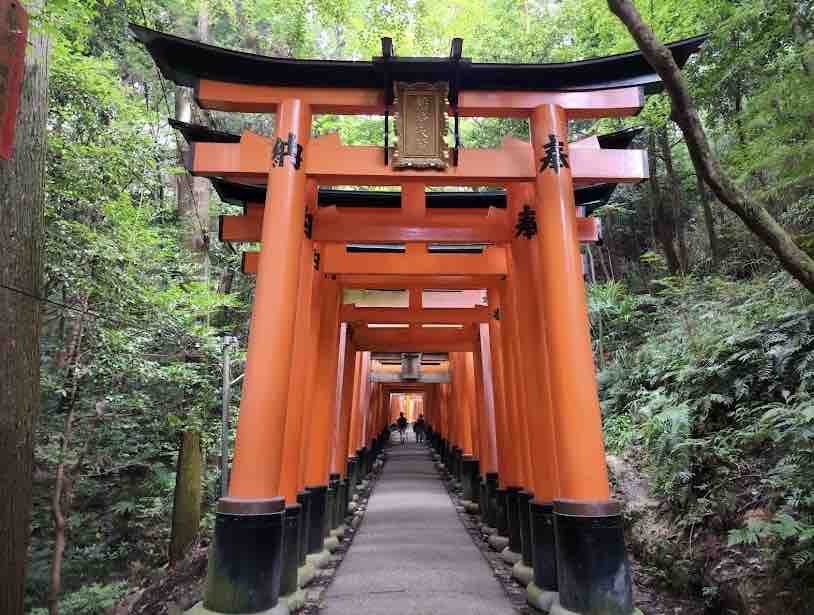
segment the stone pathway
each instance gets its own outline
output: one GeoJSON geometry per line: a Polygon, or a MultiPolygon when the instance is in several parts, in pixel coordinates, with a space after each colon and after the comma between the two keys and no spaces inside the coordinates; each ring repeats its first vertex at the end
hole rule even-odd
{"type": "Polygon", "coordinates": [[[474,615],[510,615],[516,613],[504,591],[463,526],[429,456],[429,449],[411,442],[403,446],[395,442],[388,452],[388,459],[369,502],[365,517],[351,546],[323,600],[325,606],[319,611],[324,615],[446,615],[462,613],[474,615]]]}

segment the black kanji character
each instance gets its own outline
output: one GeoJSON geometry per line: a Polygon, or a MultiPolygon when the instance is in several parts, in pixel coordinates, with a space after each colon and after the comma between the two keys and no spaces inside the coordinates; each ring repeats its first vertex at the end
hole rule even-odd
{"type": "Polygon", "coordinates": [[[287,156],[291,158],[293,168],[299,171],[302,161],[303,147],[297,143],[296,135],[289,132],[287,142],[278,137],[273,147],[272,154],[272,167],[282,167],[284,163],[284,158],[287,156]]]}
{"type": "Polygon", "coordinates": [[[515,227],[515,237],[519,237],[523,236],[528,239],[532,239],[537,234],[538,230],[536,218],[536,211],[527,205],[524,205],[522,210],[518,215],[518,220],[515,227]]]}
{"type": "Polygon", "coordinates": [[[541,160],[540,173],[544,172],[547,168],[552,168],[558,175],[560,168],[570,168],[568,154],[564,150],[564,143],[558,140],[555,134],[550,134],[548,143],[544,145],[545,157],[541,160]]]}

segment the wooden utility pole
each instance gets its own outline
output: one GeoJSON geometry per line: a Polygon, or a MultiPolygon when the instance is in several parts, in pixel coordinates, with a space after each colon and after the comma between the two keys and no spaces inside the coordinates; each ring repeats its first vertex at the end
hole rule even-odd
{"type": "Polygon", "coordinates": [[[4,495],[0,501],[0,614],[21,615],[23,611],[24,584],[29,537],[34,424],[39,407],[39,344],[40,310],[36,298],[42,292],[41,269],[46,141],[46,122],[48,109],[47,36],[40,30],[30,34],[25,63],[25,73],[17,119],[15,152],[9,161],[0,161],[0,280],[0,292],[0,490],[4,495]]]}

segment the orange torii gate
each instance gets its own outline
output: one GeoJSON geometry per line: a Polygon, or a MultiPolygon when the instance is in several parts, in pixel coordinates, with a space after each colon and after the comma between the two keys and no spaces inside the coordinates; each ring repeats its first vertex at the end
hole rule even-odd
{"type": "MultiPolygon", "coordinates": [[[[395,57],[390,39],[382,40],[382,56],[367,62],[282,59],[235,52],[132,26],[166,77],[193,90],[200,107],[224,111],[276,114],[273,139],[247,131],[238,136],[173,121],[190,143],[189,172],[210,178],[223,199],[244,205],[244,215],[221,218],[221,240],[261,242],[261,251],[244,253],[243,271],[257,275],[238,431],[228,495],[219,501],[205,597],[197,612],[232,613],[281,612],[298,586],[298,567],[319,560],[329,537],[339,529],[358,485],[370,471],[387,437],[391,392],[420,391],[434,449],[497,535],[492,539],[528,585],[529,603],[555,613],[632,613],[634,609],[619,506],[610,500],[579,244],[600,238],[597,220],[585,216],[608,199],[616,184],[647,179],[645,152],[628,149],[636,130],[568,142],[568,121],[638,114],[647,94],[659,90],[659,79],[639,53],[555,65],[479,64],[462,57],[462,40],[454,39],[448,59],[395,57]],[[445,353],[450,382],[379,382],[372,376],[376,353],[445,353]],[[312,117],[323,113],[384,115],[384,147],[343,145],[338,134],[312,137],[312,117]],[[460,145],[459,117],[509,117],[529,120],[531,142],[508,138],[496,149],[466,149],[460,145]],[[346,303],[343,298],[350,289],[405,290],[407,304],[396,307],[346,303]],[[422,300],[432,290],[483,290],[486,304],[433,308],[422,300]],[[337,190],[346,186],[398,186],[398,191],[337,190]],[[395,114],[398,143],[390,147],[390,114],[395,114]],[[447,145],[447,113],[454,117],[451,145],[447,145]],[[479,187],[478,191],[448,191],[453,187],[479,187]]],[[[701,36],[669,46],[681,66],[704,41],[701,36]]]]}

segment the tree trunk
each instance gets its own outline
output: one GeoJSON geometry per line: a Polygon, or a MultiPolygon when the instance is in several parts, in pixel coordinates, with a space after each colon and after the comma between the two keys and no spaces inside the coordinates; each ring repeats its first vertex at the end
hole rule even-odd
{"type": "MultiPolygon", "coordinates": [[[[202,495],[202,472],[203,468],[200,433],[194,429],[187,429],[183,433],[178,457],[169,553],[170,565],[174,564],[182,559],[198,534],[200,523],[202,495]]],[[[184,230],[185,242],[198,263],[200,276],[205,283],[209,281],[209,211],[208,204],[210,191],[208,179],[182,175],[177,178],[177,211],[184,230]]],[[[183,121],[190,122],[193,114],[192,98],[189,89],[179,88],[176,92],[176,117],[183,121]]],[[[197,38],[203,42],[208,41],[208,0],[199,0],[199,8],[197,28],[197,38]]],[[[185,156],[179,141],[179,160],[185,156]]]]}
{"type": "Polygon", "coordinates": [[[777,256],[783,268],[814,294],[814,260],[803,251],[786,231],[761,204],[751,198],[743,191],[723,172],[717,159],[712,152],[693,100],[690,95],[686,82],[670,51],[658,40],[650,28],[645,24],[631,0],[608,0],[609,9],[620,18],[636,41],[644,56],[660,76],[671,99],[672,118],[681,129],[697,174],[701,176],[719,200],[739,217],[753,233],[765,243],[777,256]]]}
{"type": "MultiPolygon", "coordinates": [[[[51,502],[51,512],[54,525],[54,550],[52,556],[50,589],[48,599],[48,610],[50,615],[58,615],[58,601],[61,590],[61,572],[66,540],[66,518],[67,512],[63,507],[63,502],[68,499],[67,495],[71,490],[71,475],[66,469],[67,458],[70,448],[73,431],[80,374],[79,365],[85,330],[85,317],[83,313],[73,330],[66,361],[70,367],[65,375],[64,388],[70,394],[61,398],[59,407],[66,415],[55,479],[55,484],[51,502]]],[[[88,303],[84,298],[80,303],[82,312],[87,311],[88,303]]]]}
{"type": "MultiPolygon", "coordinates": [[[[23,611],[24,584],[29,540],[34,425],[39,408],[39,343],[40,309],[36,300],[6,288],[0,288],[0,425],[0,527],[0,611],[5,615],[21,615],[23,611]]],[[[16,145],[11,161],[0,161],[0,283],[36,297],[42,292],[41,267],[46,142],[48,38],[41,32],[30,34],[26,55],[25,73],[16,125],[16,145]]]]}
{"type": "MultiPolygon", "coordinates": [[[[235,270],[231,267],[223,270],[221,276],[218,287],[218,293],[226,295],[230,294],[232,291],[235,275],[235,270]]],[[[228,321],[230,314],[229,306],[223,306],[218,318],[213,324],[217,327],[225,327],[228,321]]]]}
{"type": "Polygon", "coordinates": [[[699,197],[703,208],[705,224],[708,238],[710,254],[714,271],[719,271],[721,262],[720,246],[715,227],[715,223],[708,192],[700,175],[697,179],[699,197]]]}
{"type": "Polygon", "coordinates": [[[198,534],[202,499],[201,477],[203,464],[200,434],[193,430],[185,430],[183,434],[177,464],[177,475],[174,496],[172,529],[169,556],[170,564],[173,565],[184,558],[189,548],[194,542],[198,534]]]}
{"type": "Polygon", "coordinates": [[[92,447],[99,421],[102,417],[106,402],[100,401],[96,402],[95,414],[88,428],[85,444],[73,466],[67,467],[67,458],[71,444],[76,410],[76,393],[78,380],[74,373],[74,384],[70,406],[65,422],[60,455],[60,462],[57,469],[54,491],[52,498],[52,514],[55,525],[55,543],[51,574],[51,586],[48,601],[49,615],[59,615],[58,600],[61,589],[61,571],[65,548],[67,543],[66,527],[75,485],[85,457],[92,447]]]}
{"type": "Polygon", "coordinates": [[[655,132],[651,128],[649,138],[649,150],[648,154],[649,164],[649,183],[653,215],[653,229],[656,237],[661,246],[664,253],[668,269],[671,275],[676,275],[681,270],[681,266],[674,242],[674,231],[675,227],[671,211],[664,207],[664,200],[657,174],[657,161],[655,132]]]}
{"type": "Polygon", "coordinates": [[[685,224],[681,217],[680,182],[676,174],[672,157],[672,148],[670,144],[668,131],[666,125],[657,131],[658,139],[670,188],[669,193],[673,226],[673,234],[677,239],[679,247],[679,260],[682,272],[687,272],[689,268],[689,252],[686,240],[685,224]]]}

